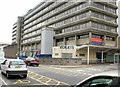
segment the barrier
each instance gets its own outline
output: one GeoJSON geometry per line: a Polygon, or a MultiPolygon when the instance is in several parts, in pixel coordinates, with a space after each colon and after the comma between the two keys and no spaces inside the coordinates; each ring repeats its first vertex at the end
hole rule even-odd
{"type": "Polygon", "coordinates": [[[82,62],[81,58],[40,58],[40,64],[46,64],[50,65],[48,64],[53,65],[81,65],[82,63],[82,62]]]}

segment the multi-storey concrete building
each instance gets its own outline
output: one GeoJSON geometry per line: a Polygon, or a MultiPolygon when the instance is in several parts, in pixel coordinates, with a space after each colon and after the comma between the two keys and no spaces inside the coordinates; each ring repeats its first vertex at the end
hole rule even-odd
{"type": "Polygon", "coordinates": [[[17,23],[15,23],[13,24],[12,33],[12,44],[18,43],[17,42],[16,38],[17,34],[16,36],[17,32],[17,23]]]}
{"type": "Polygon", "coordinates": [[[79,0],[75,1],[73,0],[69,0],[65,2],[59,0],[54,0],[53,2],[45,1],[47,2],[42,2],[26,13],[23,17],[24,17],[23,24],[21,30],[21,37],[20,44],[21,50],[41,50],[42,46],[41,44],[42,40],[41,33],[43,28],[53,29],[55,33],[54,38],[53,44],[54,48],[53,53],[53,57],[62,57],[62,58],[66,57],[77,58],[81,58],[86,61],[87,60],[88,65],[91,59],[94,63],[97,59],[102,59],[102,63],[105,58],[109,61],[110,60],[108,59],[113,60],[113,54],[118,51],[117,50],[117,35],[118,37],[117,29],[118,25],[117,24],[117,17],[118,17],[116,13],[117,8],[116,3],[115,1],[111,2],[104,1],[104,3],[102,0],[98,2],[98,0],[82,0],[84,1],[79,0]],[[77,49],[76,50],[72,52],[73,48],[77,49]],[[71,49],[69,51],[68,47],[69,48],[71,49]],[[57,46],[58,48],[55,47],[57,46]]]}

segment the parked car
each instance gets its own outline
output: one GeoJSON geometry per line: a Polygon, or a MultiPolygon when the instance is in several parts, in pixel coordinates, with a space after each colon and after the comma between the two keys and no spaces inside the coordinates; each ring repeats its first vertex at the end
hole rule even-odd
{"type": "Polygon", "coordinates": [[[75,87],[120,87],[120,76],[118,70],[115,70],[111,71],[105,72],[91,76],[84,80],[78,83],[75,87]]]}
{"type": "Polygon", "coordinates": [[[24,60],[25,62],[28,66],[33,65],[39,66],[40,62],[41,61],[37,58],[31,57],[29,57],[24,60]]]}
{"type": "Polygon", "coordinates": [[[2,63],[7,59],[4,57],[0,57],[0,70],[1,68],[1,63],[2,63]]]}
{"type": "Polygon", "coordinates": [[[9,78],[10,78],[11,75],[19,75],[24,77],[25,79],[27,77],[28,69],[27,71],[27,66],[23,60],[17,59],[7,59],[2,63],[1,64],[1,74],[6,74],[6,77],[9,78]]]}

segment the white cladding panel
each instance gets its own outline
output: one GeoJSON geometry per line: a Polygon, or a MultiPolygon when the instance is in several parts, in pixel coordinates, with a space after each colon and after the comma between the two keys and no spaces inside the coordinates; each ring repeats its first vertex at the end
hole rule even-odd
{"type": "Polygon", "coordinates": [[[41,40],[41,54],[52,54],[53,40],[54,33],[52,28],[48,27],[44,27],[43,29],[42,27],[41,37],[42,35],[41,40]]]}

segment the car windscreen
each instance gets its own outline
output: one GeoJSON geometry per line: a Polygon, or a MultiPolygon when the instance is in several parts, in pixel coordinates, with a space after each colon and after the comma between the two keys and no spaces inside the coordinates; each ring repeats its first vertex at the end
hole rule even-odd
{"type": "Polygon", "coordinates": [[[11,64],[14,65],[25,65],[24,61],[12,61],[11,64]]]}

